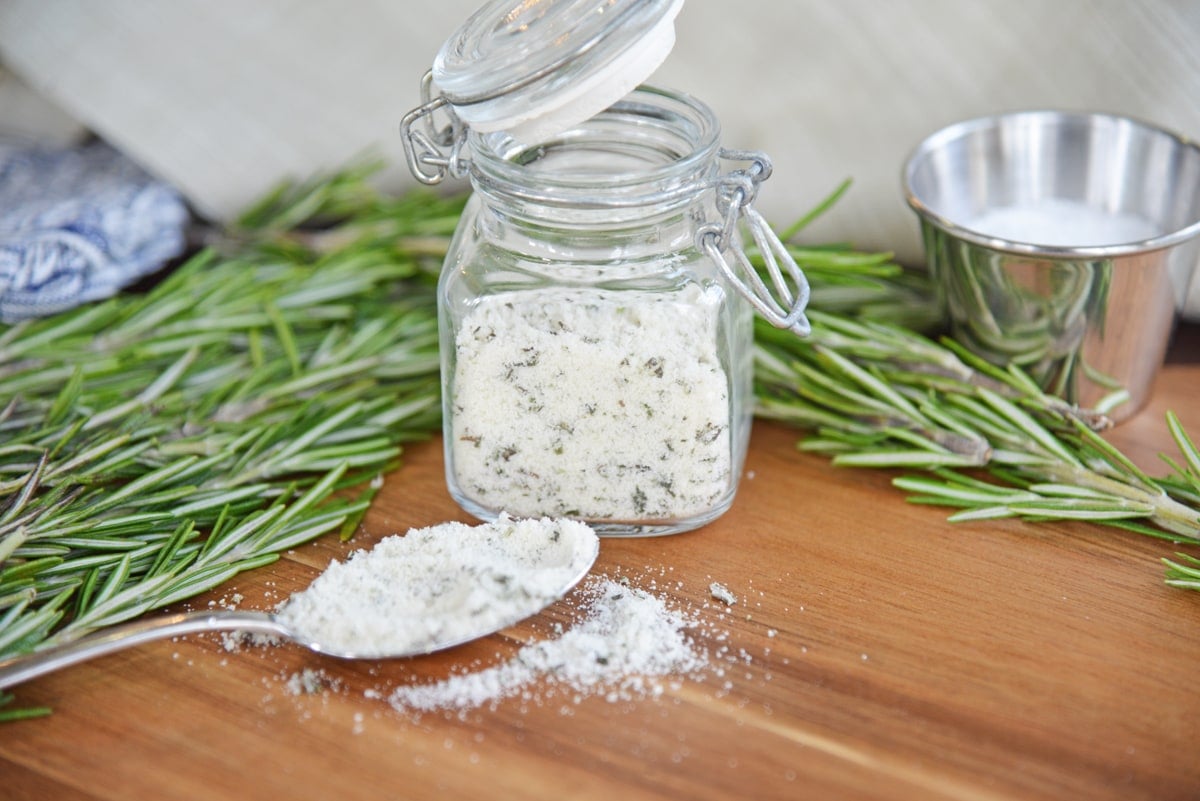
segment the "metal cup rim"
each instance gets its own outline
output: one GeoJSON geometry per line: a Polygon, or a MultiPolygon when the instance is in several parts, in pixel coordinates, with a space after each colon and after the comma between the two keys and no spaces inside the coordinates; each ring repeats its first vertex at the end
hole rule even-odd
{"type": "Polygon", "coordinates": [[[1100,120],[1137,126],[1149,132],[1168,137],[1179,147],[1200,152],[1200,143],[1166,128],[1133,116],[1094,111],[1073,111],[1050,109],[1035,109],[985,115],[955,122],[936,131],[925,138],[913,149],[903,165],[902,178],[906,203],[920,217],[958,239],[997,251],[1042,259],[1065,260],[1087,260],[1108,259],[1142,254],[1173,247],[1200,234],[1200,219],[1181,228],[1144,240],[1101,246],[1056,246],[1022,242],[985,234],[966,227],[936,212],[918,197],[913,188],[914,173],[925,157],[940,148],[973,132],[995,128],[1001,121],[1024,117],[1032,118],[1051,117],[1079,122],[1100,120]]]}

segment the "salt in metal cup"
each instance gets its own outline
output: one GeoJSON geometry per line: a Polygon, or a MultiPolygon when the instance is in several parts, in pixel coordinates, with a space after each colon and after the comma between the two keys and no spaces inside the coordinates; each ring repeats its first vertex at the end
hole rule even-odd
{"type": "Polygon", "coordinates": [[[1166,350],[1175,318],[1176,302],[1196,275],[1200,244],[1200,148],[1194,142],[1138,120],[1105,114],[1055,111],[1024,111],[968,120],[937,131],[917,147],[903,168],[905,199],[918,216],[928,265],[954,338],[997,366],[1020,365],[1047,391],[1084,407],[1105,412],[1115,422],[1129,417],[1145,403],[1166,350]]]}

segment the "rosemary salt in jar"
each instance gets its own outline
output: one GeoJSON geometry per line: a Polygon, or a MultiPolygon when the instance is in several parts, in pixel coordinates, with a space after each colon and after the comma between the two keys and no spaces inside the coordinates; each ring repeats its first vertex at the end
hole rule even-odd
{"type": "MultiPolygon", "coordinates": [[[[673,17],[679,2],[599,2],[608,14],[596,32],[592,15],[565,23],[541,5],[513,5],[499,0],[483,8],[443,49],[425,91],[436,83],[444,92],[407,116],[402,126],[411,169],[429,184],[449,174],[469,177],[473,191],[446,258],[439,285],[445,463],[449,492],[464,509],[479,518],[555,516],[582,519],[606,536],[668,534],[697,528],[724,513],[734,500],[747,446],[752,414],[752,319],[755,308],[778,325],[806,333],[807,286],[795,264],[750,203],[771,168],[765,155],[721,150],[718,121],[708,107],[689,95],[586,74],[605,42],[619,54],[603,65],[610,73],[630,47],[645,53],[647,36],[662,36],[662,15],[673,17]],[[445,94],[445,83],[462,90],[463,78],[445,66],[461,51],[496,53],[498,41],[515,48],[514,29],[523,37],[551,36],[563,52],[542,53],[554,67],[546,74],[561,82],[552,103],[531,89],[530,77],[508,77],[469,102],[445,94]],[[619,97],[593,109],[557,78],[563,71],[619,97]],[[775,299],[741,248],[740,223],[749,229],[782,304],[775,299]],[[447,113],[450,123],[439,132],[428,119],[435,112],[447,113]],[[724,159],[750,165],[722,174],[724,159]],[[562,30],[583,38],[574,52],[562,30]],[[513,96],[543,103],[541,114],[513,96]],[[478,109],[500,98],[500,111],[478,109]],[[519,16],[531,7],[540,12],[528,20],[519,16]],[[414,127],[424,117],[426,134],[414,127]]],[[[467,85],[497,77],[472,61],[467,85]]],[[[577,14],[582,2],[556,3],[577,14]]],[[[521,69],[545,72],[521,60],[521,69]]],[[[512,67],[515,54],[497,61],[512,67]]]]}

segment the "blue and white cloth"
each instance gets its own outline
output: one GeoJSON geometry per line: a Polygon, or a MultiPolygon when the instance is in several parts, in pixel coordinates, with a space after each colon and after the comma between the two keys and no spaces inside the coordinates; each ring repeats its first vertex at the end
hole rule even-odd
{"type": "Polygon", "coordinates": [[[89,301],[103,299],[156,270],[184,250],[188,210],[179,193],[106,144],[98,142],[72,149],[0,146],[0,322],[10,323],[60,312],[89,301]]]}

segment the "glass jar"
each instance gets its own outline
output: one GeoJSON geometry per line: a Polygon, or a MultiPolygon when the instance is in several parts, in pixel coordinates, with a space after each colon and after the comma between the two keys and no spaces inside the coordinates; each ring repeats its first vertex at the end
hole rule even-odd
{"type": "Polygon", "coordinates": [[[669,51],[680,0],[491,0],[445,43],[423,84],[424,104],[404,117],[401,133],[410,170],[425,184],[469,176],[473,193],[453,239],[439,282],[445,464],[449,492],[466,511],[488,521],[500,516],[564,516],[584,520],[604,535],[665,535],[697,528],[721,515],[733,503],[744,461],[752,416],[752,342],[754,310],[780,327],[806,334],[807,281],[784,247],[752,205],[760,184],[771,172],[764,154],[721,149],[718,123],[710,108],[688,95],[636,85],[669,51]],[[753,263],[741,246],[740,229],[748,230],[760,259],[753,263]],[[721,173],[721,160],[745,162],[750,166],[721,173]],[[438,129],[434,115],[446,115],[448,123],[438,129]]]}
{"type": "Polygon", "coordinates": [[[718,217],[713,183],[718,175],[718,123],[709,108],[685,95],[645,88],[556,137],[529,148],[501,132],[468,136],[473,195],[447,256],[439,287],[446,476],[451,495],[469,512],[487,520],[504,511],[517,516],[567,516],[583,519],[607,534],[662,534],[693,529],[721,515],[733,501],[746,450],[752,409],[752,310],[697,245],[697,229],[718,217]]]}

